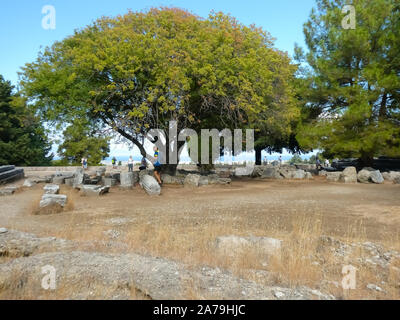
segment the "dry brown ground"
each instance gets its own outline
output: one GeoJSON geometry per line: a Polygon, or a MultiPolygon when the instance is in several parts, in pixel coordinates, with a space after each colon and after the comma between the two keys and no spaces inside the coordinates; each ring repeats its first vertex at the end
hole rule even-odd
{"type": "MultiPolygon", "coordinates": [[[[107,239],[114,233],[115,240],[127,243],[132,251],[183,261],[189,265],[208,265],[226,268],[239,275],[258,281],[289,286],[304,285],[320,289],[322,280],[339,282],[342,277],[341,266],[346,262],[338,260],[329,253],[320,253],[317,249],[319,236],[324,235],[332,236],[346,242],[357,242],[370,241],[381,244],[386,248],[400,251],[400,186],[391,184],[378,185],[330,183],[319,177],[312,181],[277,181],[261,180],[235,181],[229,186],[209,186],[193,189],[176,186],[164,186],[160,197],[150,197],[138,187],[133,190],[121,191],[116,187],[103,197],[82,197],[75,191],[63,185],[60,192],[69,194],[70,210],[54,215],[32,215],[32,211],[43,193],[41,184],[8,197],[0,197],[0,226],[12,229],[29,232],[41,236],[53,236],[76,240],[98,240],[107,239]],[[284,239],[283,256],[265,263],[249,252],[234,259],[216,255],[214,247],[215,238],[221,235],[263,236],[284,239]],[[249,270],[266,270],[269,274],[262,279],[254,278],[249,270]],[[316,256],[325,262],[316,263],[316,256]]],[[[400,277],[391,274],[383,283],[376,271],[362,267],[359,271],[360,289],[345,294],[339,288],[329,287],[330,292],[340,298],[387,298],[400,299],[400,277]],[[365,289],[366,283],[379,283],[385,291],[385,295],[365,289]]]]}

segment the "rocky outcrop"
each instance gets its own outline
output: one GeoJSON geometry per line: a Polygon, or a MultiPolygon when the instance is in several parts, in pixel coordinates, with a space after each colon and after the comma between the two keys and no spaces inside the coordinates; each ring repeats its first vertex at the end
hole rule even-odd
{"type": "Polygon", "coordinates": [[[227,299],[231,300],[262,299],[311,299],[334,299],[333,296],[305,287],[290,288],[262,285],[252,281],[239,278],[219,268],[201,267],[187,268],[184,264],[166,259],[140,255],[132,253],[124,254],[111,254],[95,252],[79,251],[74,248],[74,242],[53,238],[38,238],[32,235],[15,233],[10,231],[0,235],[0,255],[12,256],[13,248],[20,248],[20,257],[0,264],[0,286],[3,292],[26,289],[38,299],[45,298],[45,292],[38,283],[38,279],[43,279],[43,266],[52,266],[55,271],[56,287],[54,293],[60,295],[65,294],[65,299],[130,299],[134,291],[142,298],[171,300],[178,299],[186,299],[189,291],[194,291],[204,299],[227,299]]]}

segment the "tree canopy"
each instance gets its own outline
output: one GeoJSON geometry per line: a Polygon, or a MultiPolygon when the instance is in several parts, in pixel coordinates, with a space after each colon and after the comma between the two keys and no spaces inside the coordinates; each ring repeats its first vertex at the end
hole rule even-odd
{"type": "Polygon", "coordinates": [[[87,157],[89,165],[99,165],[101,161],[109,155],[110,148],[109,147],[109,138],[98,134],[94,129],[90,130],[84,120],[76,119],[73,124],[68,126],[63,132],[63,140],[58,149],[58,153],[61,157],[62,163],[76,165],[80,165],[82,157],[87,157]]]}
{"type": "Polygon", "coordinates": [[[144,12],[131,12],[114,18],[104,17],[41,52],[36,61],[25,66],[21,75],[21,83],[25,93],[35,104],[43,118],[59,124],[73,123],[76,118],[84,119],[91,128],[110,128],[136,145],[144,156],[143,138],[150,128],[168,129],[168,120],[178,120],[178,132],[183,128],[190,128],[198,131],[202,128],[253,128],[271,137],[266,144],[272,144],[277,140],[286,141],[293,132],[291,123],[299,114],[291,84],[296,69],[286,54],[273,47],[273,40],[267,32],[254,26],[245,26],[232,17],[221,13],[212,13],[206,20],[184,10],[173,8],[157,8],[144,12]]]}
{"type": "Polygon", "coordinates": [[[46,132],[39,119],[26,104],[26,100],[17,93],[13,93],[13,86],[0,75],[0,165],[5,165],[10,164],[22,166],[23,165],[29,166],[48,165],[53,155],[47,156],[52,146],[47,139],[46,132]]]}
{"type": "Polygon", "coordinates": [[[317,148],[323,150],[326,157],[356,157],[361,159],[364,164],[370,165],[374,156],[400,156],[400,3],[396,0],[353,0],[356,17],[355,29],[344,29],[341,22],[345,15],[340,11],[348,2],[344,0],[317,0],[317,9],[312,11],[309,20],[303,27],[308,50],[305,54],[297,47],[297,54],[300,61],[307,64],[310,68],[303,68],[304,73],[301,75],[299,85],[305,119],[297,137],[302,147],[309,149],[317,148]]]}

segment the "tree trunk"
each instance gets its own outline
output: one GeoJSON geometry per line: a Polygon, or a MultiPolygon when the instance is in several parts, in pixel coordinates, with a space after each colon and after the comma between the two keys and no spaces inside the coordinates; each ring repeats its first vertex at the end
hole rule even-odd
{"type": "Polygon", "coordinates": [[[374,162],[373,155],[368,153],[363,153],[365,154],[362,154],[358,162],[360,167],[360,168],[369,167],[373,168],[374,162]]]}
{"type": "Polygon", "coordinates": [[[262,150],[264,149],[260,148],[257,148],[256,146],[255,151],[256,154],[255,159],[255,165],[261,165],[262,163],[262,150]]]}

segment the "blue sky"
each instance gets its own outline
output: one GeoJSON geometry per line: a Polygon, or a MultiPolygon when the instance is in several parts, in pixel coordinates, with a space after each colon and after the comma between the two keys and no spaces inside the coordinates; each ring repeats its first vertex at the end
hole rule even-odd
{"type": "MultiPolygon", "coordinates": [[[[306,21],[315,2],[314,0],[216,0],[187,1],[183,0],[145,0],[139,1],[133,0],[0,0],[0,39],[2,46],[0,53],[0,72],[6,80],[11,80],[15,86],[18,80],[17,73],[24,64],[35,60],[42,47],[51,45],[54,41],[61,40],[72,33],[76,29],[84,27],[101,16],[113,16],[126,13],[130,9],[134,11],[139,11],[160,6],[173,6],[187,9],[196,14],[205,17],[213,10],[231,14],[241,22],[247,25],[254,23],[271,33],[276,40],[276,47],[292,54],[295,41],[304,47],[303,25],[306,21]],[[56,11],[56,30],[46,30],[42,28],[42,20],[44,16],[41,9],[46,5],[53,5],[56,11]]],[[[112,152],[123,155],[132,153],[125,148],[113,144],[112,152]]]]}

